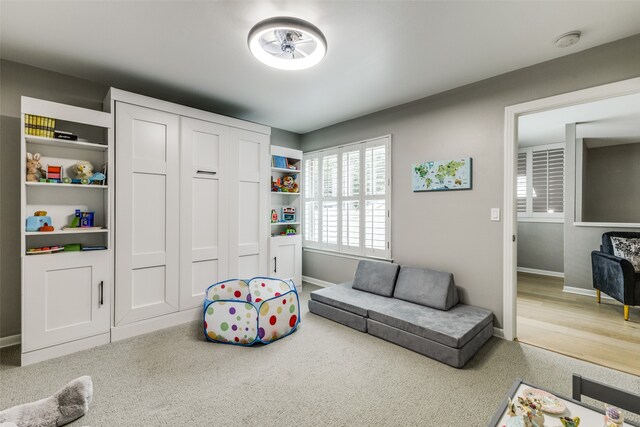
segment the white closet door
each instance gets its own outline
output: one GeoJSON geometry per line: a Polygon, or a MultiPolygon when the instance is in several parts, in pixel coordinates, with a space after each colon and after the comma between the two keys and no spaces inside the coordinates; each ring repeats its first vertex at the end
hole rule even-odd
{"type": "Polygon", "coordinates": [[[180,238],[181,260],[180,310],[202,306],[205,290],[209,285],[228,278],[228,219],[230,210],[228,204],[229,166],[228,161],[229,151],[229,127],[181,116],[181,131],[180,238]]]}
{"type": "Polygon", "coordinates": [[[179,119],[177,115],[117,102],[116,109],[116,260],[115,325],[133,322],[177,311],[179,306],[179,119]]]}
{"type": "Polygon", "coordinates": [[[270,234],[269,204],[270,180],[270,164],[269,147],[270,139],[268,135],[232,128],[230,132],[230,171],[232,178],[229,188],[230,201],[229,210],[229,255],[229,277],[246,278],[267,275],[268,271],[267,259],[268,255],[268,238],[270,234]]]}

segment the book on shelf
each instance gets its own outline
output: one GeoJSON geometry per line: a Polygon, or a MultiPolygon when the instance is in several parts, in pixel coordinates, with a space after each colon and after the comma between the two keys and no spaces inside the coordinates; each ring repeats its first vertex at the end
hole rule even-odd
{"type": "Polygon", "coordinates": [[[78,139],[77,135],[75,135],[70,132],[55,130],[53,136],[56,139],[66,140],[73,141],[77,141],[78,139]]]}
{"type": "Polygon", "coordinates": [[[286,157],[282,156],[278,156],[274,155],[273,157],[272,155],[272,166],[276,168],[287,169],[288,167],[288,163],[286,157]]]}
{"type": "Polygon", "coordinates": [[[56,119],[39,116],[29,114],[25,114],[25,133],[28,135],[45,137],[54,138],[55,120],[56,119]]]}

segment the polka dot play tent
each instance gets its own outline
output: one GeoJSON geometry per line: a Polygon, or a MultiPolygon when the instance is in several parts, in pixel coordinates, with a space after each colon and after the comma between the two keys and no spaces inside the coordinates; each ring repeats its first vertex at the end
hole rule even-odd
{"type": "Polygon", "coordinates": [[[209,341],[242,345],[251,345],[257,342],[267,344],[295,332],[300,321],[300,310],[298,294],[293,283],[277,279],[262,277],[258,277],[248,280],[232,279],[214,284],[207,288],[204,304],[204,331],[206,337],[209,341]]]}

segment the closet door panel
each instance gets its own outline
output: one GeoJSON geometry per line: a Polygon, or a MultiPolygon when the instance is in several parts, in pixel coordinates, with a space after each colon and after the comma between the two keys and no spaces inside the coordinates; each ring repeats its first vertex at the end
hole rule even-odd
{"type": "Polygon", "coordinates": [[[116,103],[116,186],[116,290],[115,325],[129,323],[177,311],[179,302],[179,117],[175,115],[124,103],[116,103]]]}
{"type": "Polygon", "coordinates": [[[181,121],[181,213],[180,235],[181,261],[180,306],[181,310],[201,306],[206,288],[213,283],[227,278],[228,248],[228,164],[229,127],[182,116],[181,121]]]}
{"type": "Polygon", "coordinates": [[[230,163],[232,167],[233,179],[230,188],[230,207],[236,214],[230,216],[229,224],[230,234],[229,260],[230,276],[244,278],[266,275],[268,271],[267,258],[269,227],[269,209],[268,199],[270,188],[269,178],[270,174],[269,139],[268,135],[232,128],[230,132],[230,163]]]}

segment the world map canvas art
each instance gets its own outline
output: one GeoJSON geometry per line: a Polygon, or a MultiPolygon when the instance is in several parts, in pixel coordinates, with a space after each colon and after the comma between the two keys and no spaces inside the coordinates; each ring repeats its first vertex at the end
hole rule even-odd
{"type": "Polygon", "coordinates": [[[431,191],[460,190],[472,189],[472,158],[462,158],[463,159],[429,161],[412,166],[412,183],[414,192],[431,191]]]}

